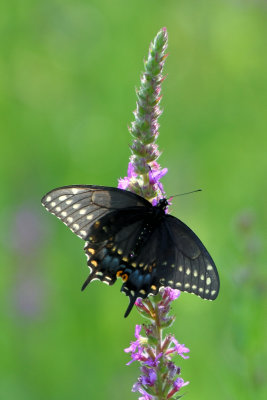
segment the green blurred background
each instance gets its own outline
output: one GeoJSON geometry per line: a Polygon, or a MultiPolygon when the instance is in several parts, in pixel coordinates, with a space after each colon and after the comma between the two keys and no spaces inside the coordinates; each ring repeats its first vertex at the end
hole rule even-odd
{"type": "Polygon", "coordinates": [[[171,212],[188,224],[203,240],[216,262],[221,277],[221,292],[216,302],[206,302],[184,293],[173,307],[177,319],[171,330],[191,351],[189,360],[176,360],[182,369],[182,377],[192,383],[185,389],[187,399],[266,399],[266,326],[265,322],[267,277],[264,247],[266,220],[266,135],[267,55],[266,50],[267,24],[265,0],[134,0],[45,0],[2,1],[0,8],[1,53],[0,66],[1,157],[0,232],[1,257],[0,372],[0,398],[7,400],[137,399],[137,394],[130,391],[139,374],[138,365],[124,366],[130,357],[122,351],[134,337],[134,325],[142,321],[135,309],[126,320],[122,317],[129,300],[119,292],[120,283],[111,288],[96,281],[82,294],[80,288],[88,273],[82,242],[40,206],[40,198],[54,187],[71,184],[94,184],[116,186],[118,178],[126,175],[131,139],[126,127],[132,122],[135,105],[135,92],[149,44],[161,27],[166,26],[169,34],[168,57],[164,71],[168,76],[163,85],[161,128],[158,142],[163,153],[159,163],[170,170],[163,182],[168,196],[202,187],[203,193],[176,198],[171,212]]]}

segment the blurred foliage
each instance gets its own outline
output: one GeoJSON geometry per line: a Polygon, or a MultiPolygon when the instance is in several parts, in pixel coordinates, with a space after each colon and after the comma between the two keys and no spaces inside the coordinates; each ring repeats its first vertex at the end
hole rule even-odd
{"type": "Polygon", "coordinates": [[[0,232],[1,264],[0,397],[6,400],[58,399],[137,399],[130,390],[138,375],[137,366],[125,367],[129,357],[122,351],[134,337],[134,324],[141,321],[134,310],[126,321],[122,316],[128,300],[119,292],[120,284],[111,287],[95,282],[81,295],[80,287],[87,274],[82,242],[40,206],[40,197],[52,188],[68,184],[100,184],[116,186],[118,178],[126,174],[131,139],[127,131],[135,105],[135,91],[149,43],[161,27],[166,26],[169,34],[169,51],[165,72],[168,76],[163,88],[160,147],[163,152],[159,162],[170,170],[164,181],[168,196],[202,187],[203,193],[174,199],[172,213],[188,224],[201,238],[215,259],[221,278],[221,292],[216,302],[206,302],[187,294],[182,295],[174,310],[178,317],[172,329],[177,338],[192,350],[189,361],[179,360],[183,378],[191,382],[186,395],[187,399],[266,399],[266,308],[267,268],[263,249],[266,232],[266,121],[267,66],[266,39],[266,0],[170,0],[166,1],[78,0],[11,0],[0,3],[1,53],[0,66],[1,158],[0,232]]]}

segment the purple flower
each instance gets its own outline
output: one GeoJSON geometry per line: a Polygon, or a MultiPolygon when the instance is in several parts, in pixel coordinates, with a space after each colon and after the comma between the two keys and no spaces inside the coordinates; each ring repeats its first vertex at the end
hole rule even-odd
{"type": "Polygon", "coordinates": [[[126,365],[130,365],[133,361],[141,361],[145,359],[144,352],[145,351],[144,346],[142,343],[145,344],[147,340],[143,337],[140,334],[140,333],[142,326],[140,325],[136,325],[135,330],[135,336],[137,340],[135,342],[131,342],[131,345],[127,348],[123,350],[127,353],[131,352],[132,361],[131,359],[126,365]]]}
{"type": "Polygon", "coordinates": [[[137,176],[137,175],[134,170],[134,166],[132,162],[129,162],[128,164],[127,177],[121,178],[119,180],[118,188],[122,189],[127,190],[130,184],[132,178],[136,178],[137,176]]]}
{"type": "Polygon", "coordinates": [[[157,35],[150,47],[148,57],[144,66],[145,70],[141,78],[141,83],[140,87],[137,91],[137,100],[136,109],[134,112],[134,119],[129,130],[133,138],[133,142],[130,147],[132,153],[128,167],[127,176],[119,179],[118,187],[122,189],[131,191],[142,196],[148,200],[154,205],[164,196],[164,191],[160,180],[167,172],[167,168],[162,169],[156,160],[160,155],[156,141],[159,134],[159,126],[158,119],[161,114],[159,106],[161,99],[161,84],[164,79],[162,72],[166,56],[164,55],[167,45],[167,32],[164,27],[157,35]]]}
{"type": "Polygon", "coordinates": [[[131,162],[130,163],[129,161],[128,167],[127,174],[129,178],[135,177],[138,175],[135,173],[134,166],[131,162]]]}
{"type": "Polygon", "coordinates": [[[180,372],[180,367],[176,366],[172,361],[170,361],[167,363],[169,378],[172,379],[178,374],[179,376],[180,372]]]}
{"type": "Polygon", "coordinates": [[[180,291],[176,289],[173,289],[169,287],[165,287],[167,288],[164,288],[163,296],[162,296],[164,300],[170,302],[176,299],[180,296],[180,291]]]}
{"type": "Polygon", "coordinates": [[[155,370],[144,366],[140,368],[142,373],[145,374],[140,376],[139,381],[142,385],[147,386],[153,386],[157,378],[157,374],[155,370]]]}
{"type": "Polygon", "coordinates": [[[181,378],[179,377],[174,381],[173,386],[176,391],[180,390],[180,388],[189,384],[188,380],[187,382],[183,382],[185,381],[181,378]]]}
{"type": "Polygon", "coordinates": [[[127,190],[130,182],[130,179],[126,177],[122,179],[122,178],[119,179],[118,188],[120,189],[127,190]]]}
{"type": "Polygon", "coordinates": [[[179,343],[173,336],[171,340],[173,342],[175,346],[171,348],[168,350],[168,354],[174,353],[175,352],[183,358],[188,360],[189,356],[185,356],[184,353],[188,353],[190,350],[187,348],[186,348],[184,344],[179,344],[179,343]]]}
{"type": "Polygon", "coordinates": [[[184,381],[183,379],[179,377],[179,378],[176,379],[173,383],[173,389],[168,393],[167,398],[168,399],[169,399],[184,386],[188,385],[189,383],[189,381],[185,382],[184,381]]]}
{"type": "Polygon", "coordinates": [[[137,325],[135,329],[135,335],[136,341],[132,342],[130,347],[124,351],[131,353],[131,360],[127,365],[135,361],[139,361],[141,374],[133,387],[133,391],[138,391],[144,396],[139,399],[154,399],[158,398],[158,393],[168,392],[164,398],[172,398],[174,394],[190,382],[186,382],[179,376],[181,371],[180,367],[174,364],[172,357],[178,354],[185,359],[189,358],[184,354],[190,351],[189,349],[177,341],[172,334],[167,334],[164,338],[162,334],[163,327],[169,326],[167,322],[173,322],[174,317],[168,315],[170,308],[170,303],[179,297],[180,291],[167,288],[160,291],[159,295],[138,302],[138,309],[141,315],[150,320],[150,322],[142,325],[145,336],[141,336],[141,325],[137,325]],[[144,304],[146,308],[146,314],[143,310],[139,304],[144,304]]]}
{"type": "Polygon", "coordinates": [[[134,384],[132,390],[134,392],[138,391],[145,396],[142,397],[139,397],[139,400],[153,400],[153,396],[148,393],[144,390],[139,382],[138,382],[134,384]]]}
{"type": "Polygon", "coordinates": [[[139,334],[141,330],[142,326],[140,325],[136,325],[135,330],[135,337],[138,339],[134,342],[131,342],[131,343],[130,347],[125,349],[124,351],[127,352],[134,352],[139,345],[140,345],[139,341],[141,337],[139,334]]]}
{"type": "Polygon", "coordinates": [[[160,169],[159,164],[156,170],[156,168],[149,171],[149,181],[151,185],[159,184],[159,180],[168,172],[168,169],[166,168],[160,169]]]}
{"type": "Polygon", "coordinates": [[[160,359],[163,355],[162,351],[161,353],[160,353],[154,358],[148,358],[145,362],[145,364],[151,367],[157,367],[159,365],[160,359]]]}
{"type": "MultiPolygon", "coordinates": [[[[164,197],[164,190],[160,180],[167,172],[167,168],[162,169],[157,161],[160,154],[156,142],[159,132],[158,118],[162,114],[159,106],[161,98],[161,84],[164,79],[162,71],[166,57],[165,52],[167,45],[167,31],[164,27],[157,35],[150,47],[148,58],[145,62],[145,70],[142,76],[140,87],[137,91],[137,103],[133,121],[129,130],[134,139],[130,147],[132,154],[128,165],[127,176],[119,180],[118,187],[140,195],[155,205],[164,197]]],[[[180,372],[180,368],[172,362],[172,357],[178,354],[184,358],[189,358],[183,354],[189,351],[184,345],[180,345],[171,333],[163,337],[162,331],[173,323],[175,318],[169,314],[171,302],[179,297],[180,291],[165,287],[157,296],[152,296],[143,300],[137,299],[135,303],[139,312],[148,322],[142,325],[145,336],[141,336],[141,325],[136,325],[135,332],[135,340],[125,349],[125,353],[130,353],[131,359],[126,365],[130,365],[134,361],[139,361],[141,374],[131,390],[142,395],[138,400],[151,400],[161,398],[165,398],[168,391],[167,398],[171,398],[185,384],[182,378],[175,379],[180,372]]]]}

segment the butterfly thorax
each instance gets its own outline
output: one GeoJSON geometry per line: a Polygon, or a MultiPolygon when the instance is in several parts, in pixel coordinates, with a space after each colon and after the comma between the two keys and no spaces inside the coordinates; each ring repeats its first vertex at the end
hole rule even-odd
{"type": "Polygon", "coordinates": [[[162,219],[165,215],[165,211],[168,205],[168,203],[167,199],[163,198],[164,199],[160,199],[159,203],[155,206],[152,209],[151,213],[144,222],[141,229],[136,242],[134,248],[129,255],[132,260],[137,256],[138,256],[139,250],[143,247],[144,243],[148,241],[150,237],[156,226],[160,223],[162,219]]]}

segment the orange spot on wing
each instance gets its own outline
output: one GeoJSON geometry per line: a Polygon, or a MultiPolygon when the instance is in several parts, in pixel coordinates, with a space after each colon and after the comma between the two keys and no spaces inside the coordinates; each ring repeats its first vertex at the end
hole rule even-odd
{"type": "Polygon", "coordinates": [[[121,277],[124,283],[125,282],[128,280],[128,274],[123,274],[121,277]]]}
{"type": "Polygon", "coordinates": [[[123,281],[124,282],[126,282],[128,279],[128,274],[124,273],[123,274],[123,270],[119,270],[116,275],[118,279],[119,276],[123,281]]]}
{"type": "Polygon", "coordinates": [[[121,270],[119,270],[119,272],[118,270],[116,274],[117,278],[120,277],[122,276],[120,275],[124,272],[121,270]]]}

